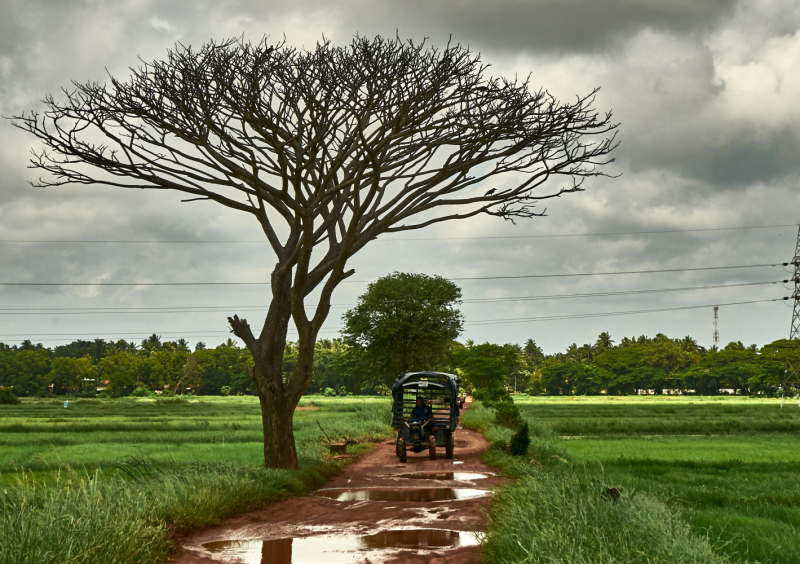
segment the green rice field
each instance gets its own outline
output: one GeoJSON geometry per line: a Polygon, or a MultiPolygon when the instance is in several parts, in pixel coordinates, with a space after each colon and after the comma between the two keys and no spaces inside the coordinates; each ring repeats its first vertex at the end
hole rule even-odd
{"type": "Polygon", "coordinates": [[[795,402],[788,403],[781,410],[779,400],[735,397],[589,397],[551,398],[516,396],[515,401],[525,417],[558,448],[567,454],[576,473],[632,494],[642,493],[664,501],[669,507],[676,508],[697,537],[706,537],[714,552],[734,563],[779,563],[800,562],[800,410],[795,402]]]}
{"type": "MultiPolygon", "coordinates": [[[[69,402],[65,409],[63,400],[43,399],[26,399],[19,405],[0,405],[0,480],[7,481],[19,470],[45,474],[59,468],[113,470],[130,457],[139,459],[147,457],[174,468],[220,463],[259,466],[263,460],[262,430],[258,400],[251,396],[231,397],[209,396],[189,399],[177,398],[152,399],[146,398],[125,398],[112,400],[80,399],[69,402]]],[[[323,434],[320,425],[332,439],[362,441],[383,436],[386,432],[384,412],[389,413],[388,400],[373,397],[357,398],[308,398],[303,399],[295,416],[295,436],[301,453],[322,447],[323,434]],[[357,412],[369,416],[363,425],[350,425],[346,417],[357,412]]]]}
{"type": "Polygon", "coordinates": [[[162,562],[176,549],[176,539],[186,532],[218,523],[225,518],[322,485],[327,477],[341,470],[347,460],[328,456],[326,432],[332,441],[349,441],[348,453],[360,452],[390,434],[389,400],[382,398],[304,398],[293,419],[300,471],[264,469],[260,413],[257,397],[205,397],[167,398],[78,399],[65,406],[63,400],[24,398],[19,405],[0,405],[0,564],[132,564],[162,562]]]}

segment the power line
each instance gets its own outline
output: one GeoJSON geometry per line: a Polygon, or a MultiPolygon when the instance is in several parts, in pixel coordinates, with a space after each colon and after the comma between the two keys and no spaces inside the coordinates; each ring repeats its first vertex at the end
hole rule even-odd
{"type": "Polygon", "coordinates": [[[780,281],[728,284],[712,285],[691,287],[660,289],[634,290],[610,292],[584,293],[578,294],[564,294],[499,298],[489,298],[483,299],[463,300],[464,303],[502,302],[547,300],[550,299],[561,299],[595,297],[620,296],[670,292],[702,290],[703,289],[713,289],[735,287],[776,284],[787,281],[780,281]]]}
{"type": "MultiPolygon", "coordinates": [[[[383,242],[406,241],[464,240],[499,239],[555,238],[564,238],[594,236],[608,236],[702,232],[708,232],[738,230],[770,229],[775,228],[796,227],[796,224],[778,224],[773,225],[712,228],[662,230],[642,231],[584,233],[564,234],[526,235],[500,236],[466,237],[397,238],[391,238],[377,239],[383,242]]],[[[268,243],[265,239],[253,240],[38,240],[16,239],[0,239],[0,244],[254,244],[263,244],[268,243]]]]}
{"type": "Polygon", "coordinates": [[[668,269],[643,270],[637,271],[618,271],[583,273],[553,274],[537,275],[502,276],[482,277],[471,277],[449,278],[449,280],[456,280],[460,281],[469,280],[509,279],[546,278],[569,277],[612,275],[663,273],[677,272],[700,271],[753,268],[782,266],[782,263],[772,263],[768,264],[739,265],[729,266],[707,267],[690,268],[668,269]]]}
{"type": "MultiPolygon", "coordinates": [[[[140,308],[108,307],[23,308],[0,308],[0,315],[64,315],[87,314],[142,314],[165,313],[214,313],[234,311],[238,313],[247,312],[255,312],[267,310],[269,306],[174,306],[170,307],[144,307],[140,308]]],[[[501,298],[481,298],[463,301],[462,303],[473,303],[477,304],[486,303],[582,298],[636,295],[656,293],[675,292],[776,284],[787,281],[779,281],[724,284],[675,288],[619,291],[588,293],[509,297],[501,298]]],[[[331,304],[332,308],[353,307],[353,304],[331,304]]]]}
{"type": "MultiPolygon", "coordinates": [[[[635,310],[612,312],[602,312],[582,314],[520,318],[480,320],[466,323],[470,325],[486,325],[559,320],[592,318],[651,313],[708,308],[719,306],[728,306],[782,301],[790,298],[775,298],[773,299],[744,301],[691,306],[684,306],[669,308],[661,308],[642,310],[635,310]]],[[[153,331],[159,335],[177,335],[194,338],[224,335],[231,335],[230,331],[220,331],[211,330],[198,332],[171,332],[153,331]]],[[[44,337],[48,336],[75,337],[86,336],[87,332],[82,333],[52,333],[30,334],[24,335],[24,337],[44,337]]],[[[132,339],[131,334],[144,335],[146,333],[130,332],[123,333],[103,333],[107,336],[127,336],[132,339]]],[[[320,333],[329,333],[338,332],[339,328],[321,330],[320,333]]],[[[20,338],[18,334],[0,334],[0,338],[9,337],[20,338]]]]}
{"type": "MultiPolygon", "coordinates": [[[[616,275],[662,273],[738,269],[772,267],[780,266],[784,263],[767,263],[763,264],[740,265],[708,267],[627,271],[593,272],[589,273],[574,273],[531,275],[474,277],[454,277],[448,279],[456,281],[514,279],[550,278],[616,275]]],[[[0,286],[127,286],[220,286],[243,285],[270,285],[270,282],[110,282],[88,283],[40,282],[0,282],[0,286]]],[[[343,283],[368,283],[372,280],[344,280],[343,283]]]]}
{"type": "Polygon", "coordinates": [[[725,306],[749,304],[782,301],[789,298],[775,298],[773,299],[744,301],[712,304],[708,305],[684,306],[668,308],[661,308],[641,310],[634,310],[614,312],[604,312],[568,315],[502,319],[490,320],[481,320],[466,323],[472,325],[486,325],[542,321],[572,319],[578,319],[627,315],[683,310],[711,308],[715,306],[725,306]]]}

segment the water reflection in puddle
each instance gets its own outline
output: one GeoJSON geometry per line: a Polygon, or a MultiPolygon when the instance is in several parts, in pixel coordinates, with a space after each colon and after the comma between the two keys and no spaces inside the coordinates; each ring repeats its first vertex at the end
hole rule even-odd
{"type": "Polygon", "coordinates": [[[489,478],[490,474],[467,472],[415,472],[395,475],[399,478],[433,480],[447,480],[468,481],[489,478]]]}
{"type": "Polygon", "coordinates": [[[339,501],[378,501],[401,502],[432,502],[469,499],[487,495],[492,492],[488,490],[465,488],[398,488],[392,489],[374,488],[357,490],[341,489],[330,489],[317,491],[315,495],[329,498],[339,501]]]}
{"type": "Polygon", "coordinates": [[[414,529],[410,530],[388,530],[361,537],[313,537],[293,539],[289,538],[266,541],[220,541],[207,543],[202,546],[217,556],[235,558],[248,564],[316,564],[323,561],[327,564],[343,564],[356,562],[364,558],[362,551],[381,549],[415,549],[419,550],[471,546],[477,545],[478,541],[474,535],[470,533],[446,530],[428,529],[414,529]]]}

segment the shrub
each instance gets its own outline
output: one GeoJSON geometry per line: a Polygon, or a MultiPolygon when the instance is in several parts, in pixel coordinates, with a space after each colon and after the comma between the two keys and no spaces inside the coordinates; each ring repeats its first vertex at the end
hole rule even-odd
{"type": "Polygon", "coordinates": [[[148,388],[144,387],[136,387],[138,388],[134,389],[131,395],[135,397],[148,397],[153,395],[153,391],[152,393],[148,388]]]}
{"type": "Polygon", "coordinates": [[[346,386],[341,386],[338,391],[338,395],[342,397],[347,396],[347,391],[345,387],[346,386]]]}
{"type": "Polygon", "coordinates": [[[166,389],[162,391],[161,397],[163,397],[170,398],[175,396],[174,392],[168,389],[166,389]]]}
{"type": "Polygon", "coordinates": [[[332,397],[336,396],[336,391],[332,388],[328,387],[330,388],[326,388],[324,394],[322,394],[326,397],[332,397]]]}
{"type": "Polygon", "coordinates": [[[519,456],[527,455],[529,444],[530,446],[529,426],[526,420],[519,425],[518,424],[517,430],[510,440],[510,451],[512,455],[519,456]]]}
{"type": "Polygon", "coordinates": [[[518,407],[510,400],[494,403],[495,415],[495,419],[498,424],[509,429],[514,429],[519,427],[521,423],[521,417],[518,407]]]}
{"type": "Polygon", "coordinates": [[[0,404],[9,404],[13,405],[21,403],[20,402],[19,398],[12,392],[11,388],[6,388],[0,387],[0,404]]]}
{"type": "Polygon", "coordinates": [[[222,396],[229,396],[231,392],[231,387],[229,386],[223,386],[220,388],[220,392],[222,396]]]}

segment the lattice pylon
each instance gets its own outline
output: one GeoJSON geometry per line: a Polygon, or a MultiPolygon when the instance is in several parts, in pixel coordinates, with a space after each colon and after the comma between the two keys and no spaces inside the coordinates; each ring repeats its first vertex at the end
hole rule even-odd
{"type": "Polygon", "coordinates": [[[784,404],[787,396],[798,394],[798,404],[800,408],[800,227],[798,227],[798,234],[794,256],[790,264],[794,265],[794,273],[791,280],[794,284],[794,289],[792,294],[793,306],[793,311],[787,355],[786,366],[782,387],[781,408],[784,404]]]}

